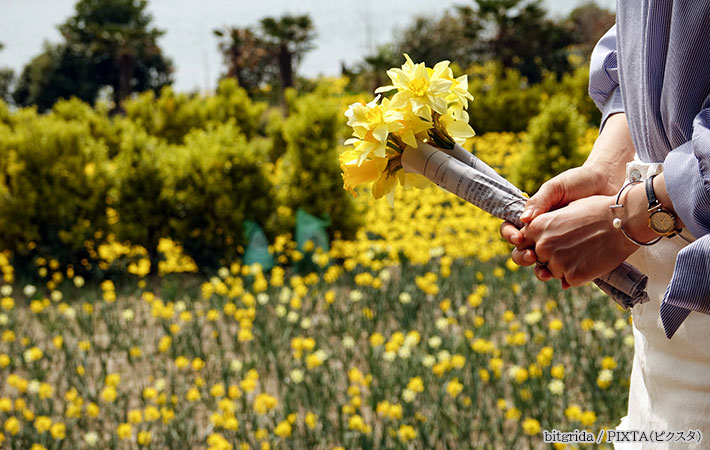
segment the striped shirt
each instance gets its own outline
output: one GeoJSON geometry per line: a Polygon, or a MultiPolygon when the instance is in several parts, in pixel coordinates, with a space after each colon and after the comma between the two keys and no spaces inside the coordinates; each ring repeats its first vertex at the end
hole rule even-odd
{"type": "Polygon", "coordinates": [[[663,162],[666,186],[676,212],[697,240],[679,252],[671,281],[661,304],[660,314],[666,335],[670,339],[691,311],[710,314],[710,0],[617,0],[617,24],[601,38],[591,58],[589,94],[604,113],[603,120],[614,112],[625,112],[637,155],[644,162],[663,162]]]}

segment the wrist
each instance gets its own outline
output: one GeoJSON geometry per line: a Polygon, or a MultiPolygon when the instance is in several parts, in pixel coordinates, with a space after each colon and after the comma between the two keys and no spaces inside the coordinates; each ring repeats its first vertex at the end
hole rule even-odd
{"type": "Polygon", "coordinates": [[[659,237],[649,226],[648,222],[650,214],[648,210],[648,203],[643,182],[630,187],[626,196],[622,213],[620,215],[624,228],[628,234],[638,241],[643,242],[650,242],[659,237]]]}

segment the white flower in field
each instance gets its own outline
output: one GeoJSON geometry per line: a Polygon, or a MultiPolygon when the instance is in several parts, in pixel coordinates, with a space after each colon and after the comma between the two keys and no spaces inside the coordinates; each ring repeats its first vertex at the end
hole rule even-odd
{"type": "Polygon", "coordinates": [[[616,336],[616,332],[611,328],[608,327],[604,329],[602,333],[602,336],[607,339],[610,339],[616,336]]]}
{"type": "Polygon", "coordinates": [[[403,304],[407,304],[411,303],[412,299],[411,294],[410,294],[407,292],[401,292],[399,296],[399,301],[403,304]]]}
{"type": "Polygon", "coordinates": [[[77,275],[73,278],[73,282],[76,287],[79,288],[83,287],[85,283],[85,281],[83,277],[77,275]]]}
{"type": "Polygon", "coordinates": [[[628,335],[626,335],[623,340],[624,344],[629,347],[633,347],[634,345],[634,336],[630,334],[628,335]]]}
{"type": "Polygon", "coordinates": [[[342,346],[347,349],[352,349],[355,345],[355,341],[352,337],[348,336],[345,336],[342,340],[342,346]]]}
{"type": "Polygon", "coordinates": [[[263,292],[262,292],[257,295],[257,300],[260,305],[264,305],[268,303],[269,299],[269,295],[263,292]]]}
{"type": "Polygon", "coordinates": [[[349,296],[350,300],[354,303],[356,303],[362,300],[364,296],[360,291],[356,290],[351,290],[349,296]]]}
{"type": "Polygon", "coordinates": [[[449,324],[448,318],[442,317],[438,319],[437,319],[435,323],[436,328],[439,330],[443,330],[447,328],[449,324]]]}
{"type": "Polygon", "coordinates": [[[76,315],[76,311],[71,307],[68,307],[63,310],[63,312],[64,316],[69,319],[74,319],[76,315]]]}
{"type": "Polygon", "coordinates": [[[277,317],[281,318],[284,317],[287,313],[287,309],[282,305],[278,305],[275,310],[277,317]]]}
{"type": "Polygon", "coordinates": [[[604,369],[599,372],[598,379],[600,381],[609,383],[609,382],[613,381],[613,374],[612,370],[606,369],[604,369]]]}
{"type": "Polygon", "coordinates": [[[391,278],[391,274],[389,270],[388,269],[384,269],[380,272],[379,277],[380,279],[385,282],[390,280],[391,278]]]}
{"type": "Polygon", "coordinates": [[[396,353],[392,351],[385,351],[382,358],[389,362],[393,361],[396,357],[396,353]]]}
{"type": "Polygon", "coordinates": [[[465,316],[468,312],[468,308],[464,305],[463,305],[459,307],[457,312],[459,316],[465,316]]]}
{"type": "Polygon", "coordinates": [[[598,332],[602,332],[603,330],[607,328],[607,327],[606,323],[600,320],[598,320],[593,323],[593,329],[598,332]]]}
{"type": "Polygon", "coordinates": [[[443,256],[445,253],[445,248],[443,247],[438,247],[430,249],[429,254],[431,258],[437,258],[443,256]]]}
{"type": "Polygon", "coordinates": [[[422,364],[426,367],[432,367],[436,362],[436,358],[432,355],[426,355],[422,360],[422,364]]]}
{"type": "Polygon", "coordinates": [[[176,302],[174,306],[175,311],[178,312],[182,312],[186,310],[187,306],[185,302],[181,300],[177,302],[176,302]]]}
{"type": "Polygon", "coordinates": [[[432,348],[436,349],[437,348],[441,345],[442,341],[442,339],[438,336],[432,336],[428,341],[428,345],[432,348]]]}
{"type": "Polygon", "coordinates": [[[405,388],[402,394],[402,397],[405,402],[410,403],[414,401],[416,397],[416,392],[413,391],[407,388],[405,388]]]}
{"type": "Polygon", "coordinates": [[[524,315],[524,320],[527,324],[531,325],[535,324],[541,320],[542,316],[542,314],[540,310],[536,309],[524,315]]]}
{"type": "Polygon", "coordinates": [[[560,395],[563,393],[565,386],[563,381],[558,379],[555,379],[548,384],[548,390],[554,395],[560,395]]]}
{"type": "Polygon", "coordinates": [[[125,321],[133,321],[133,320],[135,316],[134,312],[132,309],[129,308],[124,310],[123,309],[122,316],[125,321]]]}
{"type": "Polygon", "coordinates": [[[27,388],[29,392],[33,394],[37,394],[39,392],[41,384],[39,380],[31,380],[28,384],[27,388]]]}
{"type": "Polygon", "coordinates": [[[406,337],[403,345],[411,349],[411,348],[416,346],[418,344],[419,340],[419,334],[415,332],[409,332],[406,337]]]}
{"type": "Polygon", "coordinates": [[[315,352],[314,351],[314,355],[319,361],[323,362],[327,360],[328,359],[328,355],[324,350],[320,349],[315,352]]]}
{"type": "Polygon", "coordinates": [[[31,297],[37,292],[37,288],[33,285],[28,284],[28,285],[25,286],[23,290],[24,295],[28,297],[31,297]]]}
{"type": "Polygon", "coordinates": [[[619,318],[620,319],[617,319],[614,325],[614,328],[617,330],[623,330],[627,325],[627,320],[619,318]]]}
{"type": "Polygon", "coordinates": [[[219,277],[215,276],[214,276],[209,279],[209,283],[213,285],[218,285],[223,282],[222,281],[219,277]]]}
{"type": "Polygon", "coordinates": [[[310,318],[303,318],[300,323],[300,327],[303,329],[309,329],[311,325],[311,321],[310,318]]]}
{"type": "Polygon", "coordinates": [[[53,290],[50,294],[50,297],[53,302],[58,302],[62,300],[63,298],[63,294],[62,292],[57,290],[53,290]]]}
{"type": "Polygon", "coordinates": [[[218,275],[221,279],[225,279],[229,277],[230,276],[230,272],[228,268],[226,267],[221,267],[218,271],[218,275]]]}
{"type": "Polygon", "coordinates": [[[288,313],[286,318],[289,323],[296,323],[299,319],[299,315],[295,311],[291,311],[288,313]]]}
{"type": "Polygon", "coordinates": [[[98,441],[98,435],[97,433],[92,431],[93,432],[88,432],[84,434],[83,438],[85,443],[89,446],[95,446],[98,441]]]}
{"type": "Polygon", "coordinates": [[[0,314],[0,326],[3,326],[7,324],[9,320],[7,315],[3,314],[0,314]]]}
{"type": "Polygon", "coordinates": [[[400,348],[398,352],[398,356],[403,359],[408,359],[411,355],[411,350],[406,346],[404,346],[400,348]]]}
{"type": "Polygon", "coordinates": [[[448,361],[451,357],[451,355],[449,351],[445,350],[442,350],[437,353],[437,358],[439,362],[448,361]]]}
{"type": "Polygon", "coordinates": [[[230,369],[234,372],[239,372],[242,370],[243,364],[240,360],[236,359],[233,359],[230,364],[230,369]]]}
{"type": "Polygon", "coordinates": [[[298,384],[302,382],[304,378],[304,374],[302,370],[298,369],[293,369],[290,373],[291,382],[292,381],[296,384],[298,384]]]}
{"type": "Polygon", "coordinates": [[[280,292],[279,297],[279,302],[283,304],[289,302],[291,297],[291,289],[288,287],[283,287],[280,292]]]}
{"type": "Polygon", "coordinates": [[[166,381],[164,378],[160,378],[156,380],[154,384],[154,388],[158,391],[163,391],[166,385],[166,381]]]}
{"type": "Polygon", "coordinates": [[[11,285],[2,285],[4,286],[0,287],[0,294],[5,297],[12,295],[13,289],[11,285]]]}

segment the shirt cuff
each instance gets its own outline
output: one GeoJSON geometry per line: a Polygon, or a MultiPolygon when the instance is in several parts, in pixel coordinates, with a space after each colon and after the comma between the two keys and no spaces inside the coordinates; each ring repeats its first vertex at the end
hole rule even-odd
{"type": "Polygon", "coordinates": [[[612,115],[616,113],[620,113],[625,111],[623,101],[619,87],[617,86],[612,92],[608,98],[601,111],[602,113],[602,118],[600,128],[600,133],[603,128],[607,119],[612,115]]]}
{"type": "Polygon", "coordinates": [[[693,150],[692,142],[689,141],[670,152],[665,159],[663,168],[666,187],[676,213],[682,220],[689,231],[697,238],[709,233],[708,222],[708,211],[702,206],[710,204],[710,196],[703,183],[703,177],[693,150]]]}

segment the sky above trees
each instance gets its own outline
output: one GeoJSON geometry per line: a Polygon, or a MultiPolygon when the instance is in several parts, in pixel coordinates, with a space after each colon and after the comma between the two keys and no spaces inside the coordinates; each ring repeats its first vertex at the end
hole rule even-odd
{"type": "MultiPolygon", "coordinates": [[[[218,40],[212,33],[213,29],[228,26],[249,26],[266,16],[276,16],[287,13],[299,14],[308,13],[313,19],[317,35],[314,50],[306,55],[299,71],[304,76],[314,76],[320,74],[339,75],[342,62],[351,64],[361,59],[375,47],[390,40],[393,32],[408,25],[414,16],[421,14],[436,14],[453,5],[471,3],[464,0],[440,0],[434,10],[431,0],[366,0],[359,2],[323,0],[305,0],[298,2],[287,0],[266,0],[259,2],[247,2],[231,0],[203,0],[198,8],[192,0],[151,0],[148,5],[158,27],[167,31],[159,41],[164,53],[175,62],[175,89],[183,91],[197,89],[212,89],[224,66],[217,47],[218,40]]],[[[33,57],[41,52],[44,39],[56,43],[61,39],[56,27],[72,14],[75,0],[4,0],[3,14],[0,18],[0,41],[6,45],[0,55],[0,67],[11,67],[17,72],[33,57]]],[[[565,14],[583,2],[564,0],[546,0],[545,4],[553,15],[565,14]]],[[[597,0],[602,7],[613,8],[614,0],[597,0]]]]}

